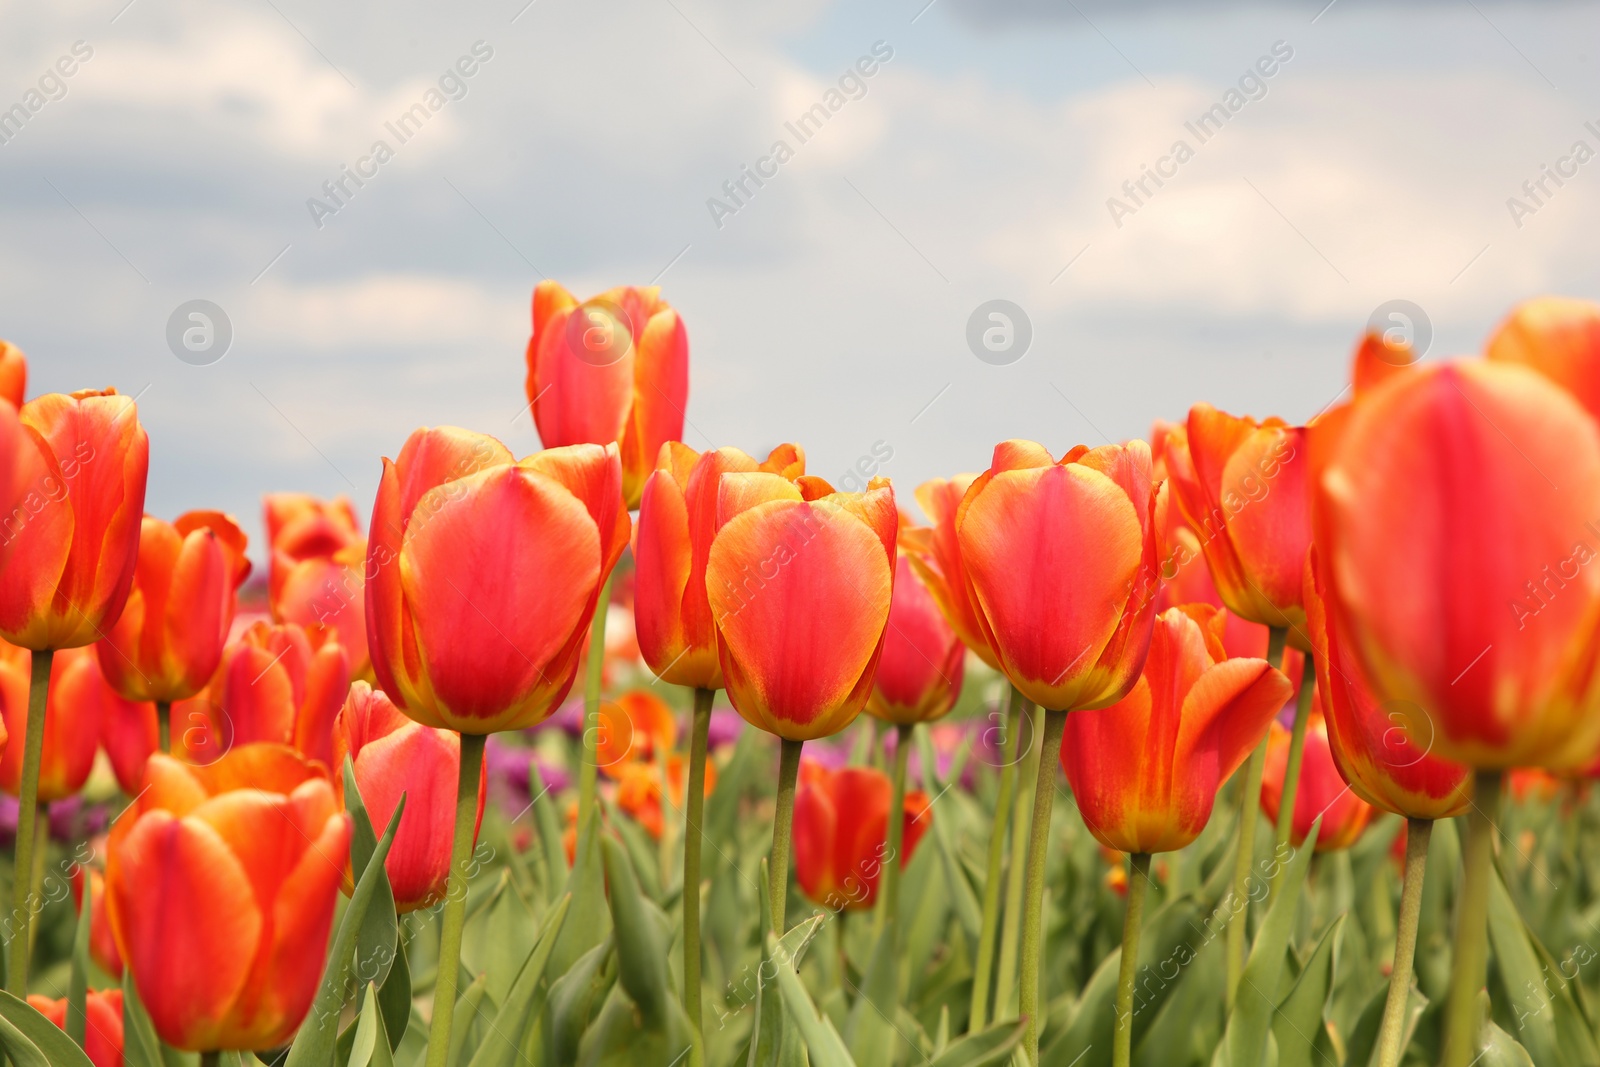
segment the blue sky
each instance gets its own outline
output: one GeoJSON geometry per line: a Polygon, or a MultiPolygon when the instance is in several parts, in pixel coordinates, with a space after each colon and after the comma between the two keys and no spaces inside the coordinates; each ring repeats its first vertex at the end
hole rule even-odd
{"type": "Polygon", "coordinates": [[[1137,435],[1202,398],[1232,410],[1305,419],[1339,394],[1351,347],[1375,307],[1400,298],[1422,307],[1433,328],[1432,358],[1473,352],[1511,302],[1545,291],[1600,297],[1600,159],[1583,164],[1516,225],[1506,201],[1600,131],[1600,7],[1486,2],[1186,4],[1103,0],[804,0],[779,6],[704,0],[629,0],[316,5],[300,0],[66,0],[0,5],[0,111],[21,102],[80,40],[93,52],[0,149],[0,333],[30,354],[34,391],[112,385],[136,394],[153,443],[149,511],[168,517],[194,506],[225,506],[257,530],[259,493],[282,488],[351,495],[365,517],[380,467],[416,425],[455,423],[501,436],[519,454],[538,447],[522,395],[529,292],[542,275],[584,294],[658,277],[692,339],[690,445],[802,443],[817,473],[836,478],[881,441],[894,453],[885,470],[905,494],[926,477],[983,467],[996,439],[1024,435],[1060,449],[1137,435]],[[706,206],[878,42],[894,55],[720,228],[706,206]],[[319,228],[307,206],[479,42],[490,52],[452,98],[319,228]],[[207,367],[180,362],[165,342],[168,316],[191,299],[215,301],[233,325],[230,351],[207,367]],[[1026,355],[1004,367],[977,360],[965,338],[973,309],[996,297],[1023,307],[1034,334],[1026,355]],[[1185,129],[1277,46],[1292,52],[1215,137],[1201,144],[1185,129]],[[1117,225],[1106,203],[1183,138],[1195,153],[1117,225]]]}

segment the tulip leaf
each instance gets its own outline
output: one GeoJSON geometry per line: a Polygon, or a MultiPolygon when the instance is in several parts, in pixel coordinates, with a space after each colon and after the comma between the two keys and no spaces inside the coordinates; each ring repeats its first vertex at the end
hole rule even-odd
{"type": "MultiPolygon", "coordinates": [[[[603,941],[582,956],[552,984],[546,1000],[542,1028],[545,1044],[545,1063],[571,1064],[576,1061],[580,1041],[617,976],[617,970],[614,965],[613,936],[608,934],[603,941]]],[[[575,899],[564,927],[574,920],[578,905],[575,899]]],[[[563,940],[558,932],[555,944],[559,946],[563,940]]],[[[554,965],[554,953],[550,965],[554,965]]]]}
{"type": "MultiPolygon", "coordinates": [[[[777,990],[803,1042],[812,1067],[855,1067],[855,1062],[832,1023],[817,1010],[798,975],[793,957],[782,955],[778,939],[769,931],[767,941],[769,959],[774,966],[777,990]]],[[[884,1059],[867,1062],[887,1064],[893,1061],[884,1059]]]]}
{"type": "Polygon", "coordinates": [[[347,1063],[347,1067],[393,1067],[393,1058],[385,1026],[377,1007],[378,991],[377,986],[369,983],[356,1026],[352,1048],[347,1063]]]}
{"type": "Polygon", "coordinates": [[[82,1049],[61,1029],[24,1001],[6,992],[0,991],[0,1045],[10,1057],[14,1067],[94,1067],[82,1049]]]}
{"type": "Polygon", "coordinates": [[[1019,1045],[1027,1029],[1023,1021],[1004,1021],[996,1024],[980,1032],[963,1037],[951,1044],[932,1060],[927,1067],[987,1067],[1005,1062],[1019,1045]]]}
{"type": "Polygon", "coordinates": [[[529,766],[529,785],[533,811],[540,841],[548,870],[548,882],[544,888],[547,903],[552,903],[563,891],[561,887],[567,880],[568,866],[556,804],[544,782],[536,759],[531,759],[529,766]]]}
{"type": "MultiPolygon", "coordinates": [[[[811,918],[799,923],[778,940],[776,950],[764,954],[753,975],[754,981],[742,980],[737,984],[740,990],[754,986],[754,1009],[755,1021],[750,1037],[745,1067],[804,1067],[806,1059],[796,1028],[788,1021],[782,997],[770,985],[782,960],[796,969],[806,948],[828,916],[818,912],[811,918]]],[[[763,919],[762,930],[765,935],[771,931],[767,898],[763,892],[760,896],[760,913],[763,919]]],[[[762,882],[766,882],[767,868],[765,858],[761,862],[762,882]]]]}
{"type": "Polygon", "coordinates": [[[122,978],[123,1001],[124,1057],[125,1067],[162,1067],[163,1063],[160,1042],[138,996],[131,969],[126,969],[122,978]]]}
{"type": "Polygon", "coordinates": [[[574,864],[568,873],[564,892],[572,897],[570,921],[565,923],[555,945],[550,964],[552,974],[564,975],[588,952],[605,940],[611,926],[611,917],[606,902],[606,889],[600,851],[599,805],[595,804],[578,831],[574,864]]]}
{"type": "Polygon", "coordinates": [[[487,975],[479,973],[458,998],[455,1011],[455,1024],[452,1030],[447,1062],[447,1067],[460,1067],[477,1049],[473,1036],[478,1028],[477,1024],[483,1015],[483,1004],[487,999],[491,1004],[493,999],[488,997],[487,975]]]}
{"type": "MultiPolygon", "coordinates": [[[[1295,923],[1297,908],[1321,823],[1320,815],[1302,844],[1293,850],[1282,872],[1265,919],[1258,931],[1240,980],[1234,1007],[1212,1062],[1217,1067],[1256,1067],[1266,1060],[1272,1020],[1276,1007],[1276,995],[1284,970],[1285,958],[1295,923]]],[[[1268,873],[1264,881],[1273,882],[1273,874],[1268,873]]]]}
{"type": "Polygon", "coordinates": [[[391,1050],[397,1049],[409,1024],[412,1004],[412,986],[407,954],[404,940],[397,940],[395,960],[386,979],[377,991],[378,1008],[385,1025],[385,1030],[391,1050]]]}
{"type": "Polygon", "coordinates": [[[74,1042],[83,1048],[87,1029],[87,1016],[86,1011],[90,931],[92,911],[93,879],[85,875],[82,879],[82,895],[74,938],[69,983],[68,1008],[66,1016],[66,1032],[74,1042]]]}
{"type": "Polygon", "coordinates": [[[1480,1048],[1478,1058],[1473,1061],[1475,1067],[1535,1067],[1535,1061],[1526,1048],[1493,1022],[1487,1022],[1484,1032],[1484,1043],[1480,1048]]]}
{"type": "MultiPolygon", "coordinates": [[[[1387,1003],[1388,986],[1383,986],[1376,990],[1362,1011],[1347,1041],[1346,1063],[1351,1067],[1377,1067],[1373,1061],[1383,1016],[1387,1003]]],[[[1409,992],[1402,1029],[1401,1049],[1409,1047],[1419,1021],[1429,1002],[1414,983],[1409,992]]]]}
{"type": "Polygon", "coordinates": [[[896,924],[904,921],[904,915],[886,922],[876,941],[873,953],[845,1029],[851,1055],[857,1062],[869,1064],[892,1063],[895,1055],[896,1032],[891,1022],[899,1002],[898,985],[901,958],[896,943],[896,924]]]}
{"type": "MultiPolygon", "coordinates": [[[[363,984],[384,985],[395,957],[398,940],[398,921],[392,888],[386,875],[375,887],[375,896],[368,908],[357,939],[356,958],[356,979],[363,984]]],[[[345,805],[352,818],[350,853],[352,879],[360,879],[377,847],[376,835],[355,778],[352,761],[347,754],[343,768],[345,805]]]]}
{"type": "Polygon", "coordinates": [[[314,1002],[291,1047],[282,1067],[324,1067],[332,1059],[338,1039],[338,1022],[353,967],[358,935],[364,924],[367,911],[378,897],[377,884],[387,885],[384,863],[391,847],[406,805],[406,798],[403,793],[388,825],[358,880],[340,923],[314,1002]]]}
{"type": "Polygon", "coordinates": [[[490,1026],[490,1035],[479,1047],[467,1067],[518,1067],[520,1049],[530,1027],[541,1016],[543,995],[546,990],[545,973],[556,940],[571,904],[571,896],[562,896],[547,913],[537,942],[517,975],[490,1026]]]}
{"type": "Polygon", "coordinates": [[[1278,1048],[1280,1067],[1314,1067],[1318,1059],[1312,1052],[1319,1035],[1325,1035],[1324,1014],[1334,982],[1340,945],[1348,916],[1342,913],[1328,927],[1297,980],[1272,1017],[1271,1024],[1278,1048]]]}

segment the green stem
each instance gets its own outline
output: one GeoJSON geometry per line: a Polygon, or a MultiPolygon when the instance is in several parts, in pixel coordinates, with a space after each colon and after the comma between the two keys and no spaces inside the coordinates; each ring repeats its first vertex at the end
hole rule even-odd
{"type": "Polygon", "coordinates": [[[694,710],[686,800],[682,903],[684,939],[683,973],[684,977],[683,999],[685,1010],[696,1033],[702,1035],[701,982],[700,902],[702,831],[705,766],[709,725],[714,694],[714,690],[698,688],[694,690],[694,710]]]}
{"type": "MultiPolygon", "coordinates": [[[[1264,736],[1247,762],[1243,787],[1240,794],[1233,885],[1224,904],[1227,910],[1225,1007],[1231,1012],[1244,967],[1249,903],[1249,880],[1254,861],[1254,844],[1267,742],[1264,736]]],[[[1273,668],[1281,667],[1287,630],[1280,627],[1270,627],[1267,661],[1273,668]]]]}
{"type": "Polygon", "coordinates": [[[158,718],[158,751],[165,754],[171,754],[171,731],[170,724],[171,702],[163,700],[155,702],[158,718]]]}
{"type": "MultiPolygon", "coordinates": [[[[1297,696],[1296,709],[1276,825],[1276,840],[1279,854],[1284,854],[1284,846],[1290,841],[1301,773],[1306,731],[1316,682],[1314,658],[1308,651],[1303,658],[1303,667],[1297,696]]],[[[1279,867],[1279,877],[1287,867],[1286,863],[1279,867]]]]}
{"type": "Polygon", "coordinates": [[[1038,1065],[1040,1026],[1039,1011],[1040,989],[1039,965],[1043,928],[1042,908],[1051,816],[1055,789],[1055,775],[1067,712],[1046,710],[1045,727],[1035,787],[1026,878],[1020,984],[1020,1014],[1026,1021],[1025,1044],[1030,1064],[1038,1065]]]}
{"type": "Polygon", "coordinates": [[[450,1052],[466,903],[469,860],[473,851],[478,789],[486,737],[481,734],[460,734],[460,762],[451,865],[442,918],[439,950],[426,1067],[446,1067],[450,1052]]]}
{"type": "Polygon", "coordinates": [[[1113,1054],[1113,1067],[1129,1067],[1131,1060],[1131,1036],[1133,1012],[1133,998],[1144,901],[1149,878],[1151,855],[1147,853],[1134,853],[1129,856],[1130,868],[1117,992],[1113,1054]]]}
{"type": "Polygon", "coordinates": [[[803,742],[782,739],[771,857],[769,865],[769,903],[774,931],[780,937],[787,932],[785,915],[795,788],[803,742]]]}
{"type": "Polygon", "coordinates": [[[886,837],[877,905],[876,926],[880,931],[894,924],[898,911],[899,884],[901,871],[904,819],[903,815],[908,755],[911,744],[912,725],[897,724],[897,744],[891,778],[891,795],[886,826],[886,837]]]}
{"type": "Polygon", "coordinates": [[[1016,982],[1028,848],[1031,835],[1032,799],[1022,784],[1036,780],[1040,761],[1039,716],[1032,702],[1024,699],[1020,712],[1028,724],[1029,747],[1014,798],[1010,854],[1000,947],[996,971],[996,990],[992,1017],[997,1020],[1015,1011],[1016,982]]]}
{"type": "Polygon", "coordinates": [[[200,1067],[220,1067],[221,1061],[221,1051],[205,1052],[200,1054],[200,1067]]]}
{"type": "Polygon", "coordinates": [[[8,950],[7,991],[20,998],[26,998],[30,957],[31,891],[38,799],[38,791],[46,717],[47,698],[54,650],[33,651],[31,659],[31,676],[17,826],[12,884],[12,920],[8,950]]]}
{"type": "Polygon", "coordinates": [[[1003,753],[993,823],[988,844],[988,853],[983,895],[979,942],[976,959],[968,1032],[975,1033],[984,1028],[988,1023],[989,996],[998,931],[1001,879],[1005,840],[1008,826],[1019,744],[1019,725],[1023,696],[1012,686],[1006,722],[1003,753]]]}
{"type": "MultiPolygon", "coordinates": [[[[598,719],[604,665],[605,629],[612,580],[609,574],[600,590],[591,624],[584,690],[585,709],[582,738],[583,750],[579,771],[579,811],[578,825],[582,833],[590,824],[589,819],[596,802],[598,765],[597,760],[598,719]]],[[[585,854],[580,844],[579,855],[585,854]]]]}
{"type": "Polygon", "coordinates": [[[1468,815],[1468,829],[1463,851],[1464,878],[1457,906],[1456,953],[1445,1015],[1444,1067],[1467,1067],[1476,1053],[1480,1028],[1478,995],[1485,985],[1487,954],[1487,917],[1495,825],[1498,815],[1501,771],[1477,771],[1472,808],[1468,815]]]}
{"type": "Polygon", "coordinates": [[[1428,850],[1433,824],[1433,820],[1412,818],[1408,820],[1404,877],[1393,962],[1385,1009],[1378,1040],[1379,1067],[1397,1067],[1400,1061],[1406,1010],[1412,982],[1413,963],[1420,918],[1428,850]]]}

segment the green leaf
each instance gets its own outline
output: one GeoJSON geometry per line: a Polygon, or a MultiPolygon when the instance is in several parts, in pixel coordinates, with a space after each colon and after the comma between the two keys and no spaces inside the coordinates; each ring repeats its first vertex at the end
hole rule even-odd
{"type": "MultiPolygon", "coordinates": [[[[776,937],[769,932],[767,941],[769,958],[775,966],[777,988],[790,1018],[796,1026],[807,1050],[812,1067],[855,1067],[855,1063],[832,1023],[819,1013],[800,980],[792,958],[780,955],[780,945],[776,937]]],[[[883,1064],[892,1062],[886,1059],[868,1062],[883,1064]]]]}
{"type": "Polygon", "coordinates": [[[162,1067],[163,1061],[160,1050],[160,1044],[150,1019],[143,1008],[133,981],[131,969],[126,969],[122,978],[123,1001],[124,1057],[125,1067],[162,1067]]]}
{"type": "Polygon", "coordinates": [[[377,1006],[378,991],[376,986],[369,984],[356,1027],[348,1067],[393,1067],[393,1060],[388,1036],[377,1006]]]}
{"type": "Polygon", "coordinates": [[[87,1027],[86,1005],[89,959],[89,947],[92,906],[93,879],[86,875],[82,879],[82,891],[72,953],[66,1021],[66,1033],[80,1047],[84,1046],[87,1027]]]}
{"type": "Polygon", "coordinates": [[[377,992],[378,1009],[383,1019],[388,1042],[391,1049],[397,1049],[409,1024],[412,1005],[412,986],[408,958],[404,941],[397,941],[395,960],[386,979],[377,992]]]}
{"type": "MultiPolygon", "coordinates": [[[[547,998],[542,1026],[545,1042],[545,1062],[553,1064],[570,1064],[576,1061],[582,1036],[599,1009],[606,994],[616,979],[616,966],[607,966],[614,961],[613,936],[608,935],[601,943],[588,951],[553,983],[547,998]]],[[[565,926],[576,920],[578,901],[574,901],[565,926]]],[[[553,969],[556,960],[553,953],[549,966],[553,969]]],[[[564,939],[558,934],[556,945],[561,945],[564,939]]]]}
{"type": "MultiPolygon", "coordinates": [[[[1258,931],[1239,984],[1233,1011],[1212,1062],[1219,1067],[1257,1067],[1265,1061],[1278,989],[1303,885],[1320,828],[1320,816],[1302,844],[1294,850],[1283,871],[1265,919],[1258,931]]],[[[1273,881],[1273,875],[1269,871],[1264,880],[1273,881]]]]}
{"type": "Polygon", "coordinates": [[[1485,1043],[1480,1050],[1480,1054],[1473,1067],[1535,1067],[1535,1062],[1526,1048],[1493,1022],[1488,1022],[1484,1031],[1485,1043]]]}
{"type": "Polygon", "coordinates": [[[619,982],[642,1014],[645,1026],[661,1026],[665,1018],[667,1003],[672,999],[668,984],[668,951],[670,940],[664,929],[646,909],[654,909],[644,898],[632,864],[622,845],[607,834],[602,841],[604,863],[610,889],[610,900],[619,966],[619,982]]]}
{"type": "Polygon", "coordinates": [[[547,903],[552,903],[561,893],[561,886],[567,881],[568,867],[557,806],[543,779],[536,760],[529,760],[529,786],[537,829],[549,876],[549,883],[544,887],[547,903]]]}
{"type": "Polygon", "coordinates": [[[468,1067],[517,1067],[519,1050],[530,1027],[541,1016],[541,993],[548,988],[543,980],[555,942],[569,909],[571,898],[563,895],[547,914],[538,941],[519,972],[491,1025],[490,1034],[471,1059],[468,1067]]]}
{"type": "Polygon", "coordinates": [[[366,913],[378,895],[377,887],[380,882],[388,886],[384,865],[406,805],[406,798],[403,793],[383,836],[377,845],[359,879],[341,920],[315,1000],[290,1049],[283,1067],[324,1067],[331,1060],[338,1037],[338,1019],[343,1006],[359,932],[364,925],[366,913]]]}
{"type": "Polygon", "coordinates": [[[4,991],[0,991],[0,1044],[10,1056],[14,1067],[94,1067],[82,1049],[61,1029],[24,1001],[4,991]]]}
{"type": "Polygon", "coordinates": [[[1324,1014],[1334,979],[1340,942],[1348,915],[1340,915],[1328,927],[1292,989],[1280,1004],[1271,1021],[1272,1030],[1278,1046],[1280,1067],[1321,1067],[1312,1053],[1318,1035],[1325,1033],[1324,1014]]]}
{"type": "Polygon", "coordinates": [[[564,975],[576,964],[577,960],[605,940],[611,928],[611,918],[606,900],[606,890],[600,850],[599,807],[597,803],[579,828],[574,866],[569,870],[564,892],[572,897],[570,921],[565,923],[555,946],[550,965],[552,974],[564,975]]]}
{"type": "MultiPolygon", "coordinates": [[[[375,888],[375,896],[368,908],[357,939],[356,952],[356,980],[363,984],[383,985],[394,960],[398,943],[398,922],[392,888],[386,875],[375,888]]],[[[376,835],[354,776],[352,761],[347,754],[343,768],[345,805],[352,817],[351,854],[352,879],[359,880],[377,848],[376,835]]]]}
{"type": "Polygon", "coordinates": [[[996,1024],[976,1034],[967,1035],[953,1043],[931,1062],[927,1067],[986,1067],[1006,1061],[1019,1045],[1026,1030],[1026,1023],[1009,1021],[996,1024]]]}
{"type": "MultiPolygon", "coordinates": [[[[788,1020],[782,996],[769,987],[782,961],[797,969],[806,948],[829,916],[819,912],[792,928],[778,941],[776,950],[764,955],[755,972],[755,1024],[749,1039],[746,1067],[804,1067],[806,1060],[796,1029],[788,1020]]],[[[766,897],[762,893],[762,914],[767,914],[766,897]]],[[[763,883],[766,875],[766,862],[763,858],[761,864],[763,883]]],[[[763,922],[763,930],[770,933],[770,925],[763,922]]]]}
{"type": "Polygon", "coordinates": [[[1497,1020],[1509,1024],[1508,1031],[1538,1064],[1554,1067],[1586,1067],[1600,1061],[1600,1051],[1573,996],[1569,979],[1547,963],[1548,954],[1521,918],[1496,865],[1490,878],[1489,934],[1499,978],[1505,995],[1493,997],[1497,1020]]]}
{"type": "MultiPolygon", "coordinates": [[[[1387,1000],[1387,986],[1378,989],[1364,1007],[1347,1041],[1346,1064],[1350,1067],[1369,1067],[1375,1052],[1387,1000]]],[[[1401,1048],[1405,1049],[1410,1045],[1420,1019],[1428,1006],[1428,1000],[1413,983],[1409,993],[1402,1030],[1401,1048]]]]}
{"type": "Polygon", "coordinates": [[[487,998],[487,982],[485,974],[478,974],[458,999],[455,1014],[456,1021],[452,1031],[446,1067],[458,1067],[476,1052],[477,1045],[473,1036],[478,1028],[477,1024],[482,1014],[482,1005],[487,998]]]}
{"type": "MultiPolygon", "coordinates": [[[[944,869],[950,903],[967,937],[975,945],[981,934],[981,906],[972,885],[967,879],[956,856],[948,818],[936,818],[930,808],[924,817],[929,820],[944,869]]],[[[915,731],[924,773],[925,788],[936,798],[943,795],[944,783],[936,776],[937,756],[932,743],[931,733],[927,728],[915,731]]]]}
{"type": "Polygon", "coordinates": [[[888,1064],[894,1061],[897,1034],[891,1022],[899,1002],[898,981],[901,959],[895,943],[895,923],[905,921],[902,917],[885,924],[876,941],[871,960],[847,1022],[845,1033],[852,1059],[863,1064],[888,1064]]]}

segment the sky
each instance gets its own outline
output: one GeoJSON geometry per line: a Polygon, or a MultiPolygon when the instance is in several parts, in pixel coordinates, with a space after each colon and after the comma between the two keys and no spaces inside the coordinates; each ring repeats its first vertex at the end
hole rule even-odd
{"type": "Polygon", "coordinates": [[[523,389],[532,286],[552,277],[582,298],[618,284],[659,284],[690,333],[691,381],[685,440],[695,448],[801,443],[813,472],[837,481],[865,457],[907,497],[922,480],[985,467],[995,441],[1025,436],[1059,451],[1137,436],[1202,399],[1238,413],[1306,420],[1341,395],[1352,348],[1373,317],[1426,343],[1428,359],[1473,354],[1514,302],[1546,292],[1600,298],[1600,5],[1453,0],[1218,3],[1211,0],[789,0],[462,0],[451,5],[290,0],[2,0],[0,45],[0,334],[28,353],[31,393],[113,385],[136,396],[152,445],[147,511],[168,518],[195,507],[224,507],[259,537],[259,494],[278,489],[349,495],[366,519],[382,466],[415,427],[451,423],[499,436],[519,456],[539,448],[523,389]],[[195,300],[214,305],[212,334],[180,338],[195,300]]]}

